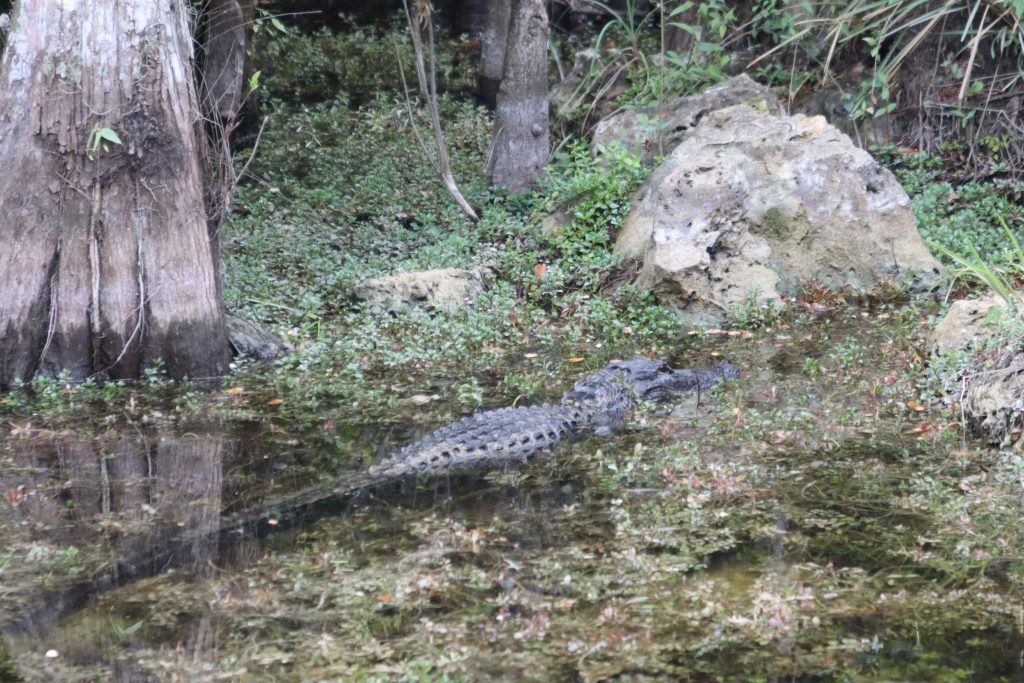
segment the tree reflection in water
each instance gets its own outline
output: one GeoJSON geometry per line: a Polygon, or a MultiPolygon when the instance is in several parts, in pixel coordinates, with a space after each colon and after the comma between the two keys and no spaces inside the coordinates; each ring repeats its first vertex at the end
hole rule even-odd
{"type": "Polygon", "coordinates": [[[4,591],[0,614],[4,631],[42,632],[97,593],[173,565],[198,574],[209,571],[217,559],[222,499],[225,440],[220,434],[182,435],[159,433],[149,438],[84,441],[58,439],[48,443],[18,446],[15,466],[0,470],[0,489],[5,492],[6,504],[0,505],[0,526],[5,529],[2,572],[4,591]]]}

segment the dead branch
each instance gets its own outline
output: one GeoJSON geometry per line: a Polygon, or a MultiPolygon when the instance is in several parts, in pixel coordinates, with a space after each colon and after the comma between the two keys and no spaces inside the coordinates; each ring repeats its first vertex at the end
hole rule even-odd
{"type": "Polygon", "coordinates": [[[478,215],[462,194],[452,172],[440,119],[436,82],[436,56],[433,32],[432,13],[429,0],[416,0],[415,9],[410,9],[408,0],[403,0],[412,37],[417,75],[420,93],[429,111],[437,149],[436,168],[440,178],[448,191],[465,215],[475,223],[479,221],[478,215]],[[424,27],[427,33],[429,50],[429,79],[422,34],[424,27]]]}

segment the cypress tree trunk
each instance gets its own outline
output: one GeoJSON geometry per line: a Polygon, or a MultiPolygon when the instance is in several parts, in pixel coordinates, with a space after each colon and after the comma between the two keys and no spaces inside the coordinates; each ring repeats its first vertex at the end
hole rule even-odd
{"type": "Polygon", "coordinates": [[[491,0],[488,4],[483,33],[481,37],[481,62],[477,88],[477,95],[483,103],[492,108],[496,107],[496,99],[503,73],[507,41],[511,12],[511,0],[491,0]]]}
{"type": "Polygon", "coordinates": [[[199,122],[190,29],[181,0],[26,0],[18,4],[0,72],[0,155],[8,169],[0,178],[0,235],[6,247],[0,251],[0,387],[38,372],[53,375],[65,370],[76,380],[91,376],[132,377],[161,357],[172,375],[212,376],[226,371],[229,354],[206,215],[201,167],[205,141],[199,122]]]}
{"type": "Polygon", "coordinates": [[[488,174],[488,184],[505,187],[512,193],[524,192],[541,173],[547,162],[549,151],[549,122],[547,69],[548,19],[544,0],[512,0],[511,18],[502,79],[498,92],[493,146],[488,174]]]}

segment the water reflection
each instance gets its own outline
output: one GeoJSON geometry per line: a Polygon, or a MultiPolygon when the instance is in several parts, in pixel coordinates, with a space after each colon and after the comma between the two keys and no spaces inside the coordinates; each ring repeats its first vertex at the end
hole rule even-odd
{"type": "MultiPolygon", "coordinates": [[[[745,470],[737,449],[715,448],[705,460],[677,458],[675,448],[639,448],[651,431],[623,435],[613,444],[568,444],[557,469],[540,463],[515,476],[439,478],[430,488],[368,491],[366,495],[327,498],[338,481],[357,482],[361,465],[346,465],[327,448],[281,449],[265,442],[266,435],[194,430],[92,440],[15,441],[0,446],[0,521],[6,533],[0,548],[0,630],[17,658],[35,677],[126,680],[231,678],[245,663],[270,678],[323,661],[376,666],[383,646],[407,653],[423,653],[423,638],[461,632],[469,668],[481,678],[528,674],[537,660],[594,681],[624,670],[674,676],[694,665],[738,681],[756,666],[768,671],[821,670],[828,657],[861,671],[918,665],[932,656],[944,667],[958,664],[958,650],[971,643],[971,670],[1019,675],[1019,636],[1005,620],[970,617],[974,604],[954,608],[946,622],[926,613],[936,601],[925,568],[908,567],[904,551],[932,527],[930,516],[905,507],[905,483],[926,454],[846,447],[828,454],[787,453],[784,459],[761,455],[745,470]],[[752,533],[740,539],[728,513],[746,513],[752,533]],[[545,659],[520,644],[536,636],[536,644],[556,643],[545,659]],[[609,633],[634,639],[637,650],[616,649],[609,633]],[[484,656],[499,644],[520,657],[512,660],[484,656]],[[659,456],[674,466],[636,474],[659,456]],[[621,474],[632,467],[640,487],[621,474]],[[833,648],[832,641],[849,644],[850,653],[833,648]]],[[[370,427],[338,447],[359,459],[390,448],[391,436],[370,427]]]]}
{"type": "MultiPolygon", "coordinates": [[[[0,525],[9,532],[0,547],[0,637],[6,637],[17,656],[33,662],[33,675],[45,672],[58,681],[74,672],[101,670],[116,680],[151,680],[153,671],[140,671],[126,652],[163,642],[192,662],[215,662],[225,634],[224,607],[254,598],[243,572],[271,552],[293,552],[297,537],[308,529],[311,518],[339,512],[352,523],[347,534],[369,554],[393,555],[409,525],[408,515],[395,515],[389,496],[397,493],[407,514],[447,507],[474,511],[482,523],[495,516],[530,517],[530,531],[512,539],[521,547],[569,543],[566,529],[550,525],[551,512],[571,503],[582,488],[566,485],[523,492],[512,487],[444,478],[418,492],[406,482],[376,489],[356,498],[333,495],[340,480],[357,483],[362,466],[339,464],[322,451],[276,450],[253,437],[196,431],[184,434],[166,431],[129,438],[122,436],[84,440],[11,441],[3,444],[7,457],[0,457],[0,490],[6,491],[6,502],[0,502],[0,525]],[[177,595],[177,611],[154,615],[151,609],[154,593],[177,595]]],[[[368,429],[352,438],[374,446],[368,457],[391,447],[390,435],[368,429]]]]}
{"type": "MultiPolygon", "coordinates": [[[[225,435],[222,431],[197,429],[186,432],[159,431],[130,437],[118,435],[87,440],[63,438],[9,440],[0,446],[0,488],[5,498],[0,504],[0,528],[6,530],[0,552],[0,632],[41,634],[51,629],[61,617],[77,609],[101,592],[173,567],[200,577],[225,561],[244,564],[257,556],[255,539],[266,530],[269,516],[309,508],[331,493],[331,487],[346,470],[325,451],[272,451],[255,435],[225,435]]],[[[363,443],[388,444],[389,439],[377,433],[363,443]]]]}
{"type": "Polygon", "coordinates": [[[216,560],[225,453],[229,451],[222,436],[160,433],[147,438],[8,444],[11,463],[0,472],[0,485],[8,503],[0,509],[0,524],[9,531],[5,543],[3,621],[5,631],[40,631],[48,629],[64,614],[82,605],[93,594],[170,565],[201,572],[216,560]]]}

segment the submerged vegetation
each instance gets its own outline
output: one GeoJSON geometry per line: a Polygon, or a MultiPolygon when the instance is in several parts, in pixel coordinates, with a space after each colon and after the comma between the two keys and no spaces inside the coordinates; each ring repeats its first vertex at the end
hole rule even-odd
{"type": "MultiPolygon", "coordinates": [[[[988,451],[969,439],[956,404],[940,387],[923,338],[937,305],[888,295],[835,294],[809,284],[782,309],[767,309],[754,297],[734,314],[730,329],[691,330],[628,281],[636,264],[618,261],[610,247],[648,168],[619,148],[606,149],[597,164],[580,138],[563,140],[538,190],[515,198],[484,186],[491,114],[467,99],[463,40],[448,40],[440,56],[441,110],[457,181],[482,218],[475,226],[447,199],[417,144],[394,59],[411,60],[408,43],[394,32],[363,28],[309,35],[268,25],[257,32],[256,66],[262,74],[260,146],[240,151],[236,162],[248,170],[223,233],[226,307],[287,337],[295,352],[269,363],[240,362],[218,387],[168,381],[158,365],[132,384],[37,379],[0,397],[0,419],[10,427],[0,461],[12,523],[0,548],[0,597],[8,643],[0,638],[0,677],[89,680],[136,675],[185,680],[221,679],[467,681],[484,679],[603,680],[618,678],[998,681],[1019,679],[1024,583],[1020,519],[1024,460],[1018,451],[988,451]],[[671,407],[642,406],[624,436],[576,443],[524,467],[392,490],[362,491],[334,501],[333,514],[266,518],[254,535],[212,533],[221,513],[310,486],[327,488],[395,444],[477,408],[554,400],[582,374],[636,353],[694,366],[720,356],[744,368],[743,380],[671,407]],[[179,528],[197,532],[207,560],[112,589],[34,642],[20,622],[67,587],[106,576],[125,548],[159,544],[179,528]],[[479,268],[487,286],[476,304],[448,312],[407,308],[380,318],[352,298],[357,282],[394,272],[445,267],[479,268]],[[149,490],[153,470],[199,474],[180,490],[149,490]],[[74,449],[88,450],[88,467],[74,469],[74,449]],[[565,219],[542,230],[541,218],[555,211],[565,219]]],[[[975,251],[1017,291],[1024,262],[1010,235],[1022,240],[1021,183],[1002,176],[956,178],[938,155],[886,153],[911,198],[922,233],[947,259],[975,251]]],[[[619,21],[596,35],[629,71],[621,101],[647,101],[720,79],[728,66],[709,49],[736,19],[721,2],[700,4],[705,34],[685,72],[644,57],[653,34],[619,21]]],[[[767,33],[773,45],[802,40],[797,26],[757,3],[749,34],[767,33]]],[[[1005,338],[1020,344],[1022,324],[1012,317],[1005,338]]]]}

